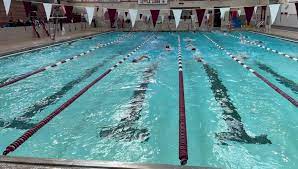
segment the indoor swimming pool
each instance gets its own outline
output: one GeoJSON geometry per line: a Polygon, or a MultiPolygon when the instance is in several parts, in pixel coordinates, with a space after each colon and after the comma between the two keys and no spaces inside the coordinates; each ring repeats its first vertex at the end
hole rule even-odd
{"type": "Polygon", "coordinates": [[[297,116],[298,82],[298,43],[291,42],[251,32],[216,32],[115,32],[96,35],[91,38],[87,38],[42,49],[0,58],[0,151],[6,151],[7,147],[25,133],[32,136],[22,144],[14,142],[19,146],[8,155],[15,156],[72,159],[95,160],[148,163],[172,164],[179,165],[179,85],[178,69],[183,72],[188,155],[188,165],[227,168],[295,169],[298,165],[298,120],[297,116]],[[178,47],[181,44],[181,54],[183,69],[178,67],[178,47]],[[29,129],[43,125],[34,131],[29,129]],[[54,111],[53,117],[48,116],[54,111]],[[83,89],[85,93],[78,93],[83,89]],[[178,38],[182,39],[180,44],[178,38]]]}

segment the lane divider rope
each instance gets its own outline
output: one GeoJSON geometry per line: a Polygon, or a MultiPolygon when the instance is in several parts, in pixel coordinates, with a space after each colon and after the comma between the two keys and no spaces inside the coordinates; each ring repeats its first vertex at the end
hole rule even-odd
{"type": "Polygon", "coordinates": [[[94,51],[97,49],[111,45],[120,43],[123,39],[130,36],[130,32],[129,34],[122,36],[119,38],[113,41],[103,44],[97,44],[95,47],[88,50],[79,54],[80,55],[76,55],[69,58],[65,59],[53,64],[39,68],[33,71],[25,73],[21,75],[17,76],[16,77],[1,84],[0,83],[0,88],[2,88],[9,85],[13,84],[19,81],[27,78],[31,76],[42,72],[68,62],[79,57],[89,54],[89,53],[94,51]]]}
{"type": "Polygon", "coordinates": [[[28,130],[21,136],[7,147],[3,153],[3,155],[6,155],[15,150],[27,140],[32,136],[40,129],[44,126],[56,116],[69,106],[82,95],[87,91],[94,85],[101,80],[121,64],[123,63],[132,55],[149,41],[153,36],[148,36],[145,41],[138,46],[132,51],[129,53],[121,60],[113,66],[107,70],[97,78],[73,96],[68,100],[61,105],[55,110],[36,125],[32,128],[28,130]]]}
{"type": "Polygon", "coordinates": [[[222,50],[230,57],[236,62],[246,69],[252,73],[264,82],[270,87],[276,91],[279,94],[290,102],[296,107],[298,107],[298,101],[293,98],[283,91],[276,86],[264,77],[254,70],[245,64],[241,61],[234,55],[228,51],[223,47],[218,44],[206,35],[204,34],[205,37],[209,40],[217,47],[222,50]]]}
{"type": "MultiPolygon", "coordinates": [[[[272,49],[263,45],[257,43],[253,41],[245,40],[247,39],[242,39],[243,41],[252,45],[254,45],[265,50],[270,51],[277,54],[285,57],[292,60],[297,61],[298,61],[298,58],[297,58],[293,56],[291,56],[282,52],[280,52],[274,49],[272,49]]],[[[230,34],[229,34],[230,36],[241,40],[241,38],[237,36],[230,34]]]]}
{"type": "Polygon", "coordinates": [[[178,35],[178,62],[179,82],[179,157],[180,163],[181,165],[185,165],[187,164],[188,156],[187,134],[186,121],[185,107],[184,90],[183,71],[182,63],[181,44],[180,35],[178,35]]]}

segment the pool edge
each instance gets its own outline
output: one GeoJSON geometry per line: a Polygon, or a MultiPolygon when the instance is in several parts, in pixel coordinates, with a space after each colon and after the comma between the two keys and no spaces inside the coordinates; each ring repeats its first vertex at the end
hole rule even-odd
{"type": "Polygon", "coordinates": [[[46,168],[59,167],[67,169],[68,168],[120,168],[124,169],[129,168],[136,168],[157,169],[161,168],[170,169],[174,168],[193,169],[214,169],[216,168],[208,167],[186,166],[180,166],[165,164],[146,164],[126,162],[109,161],[85,160],[72,160],[60,159],[42,158],[22,157],[18,157],[0,156],[0,168],[11,168],[18,169],[31,167],[34,168],[42,167],[46,168]]]}

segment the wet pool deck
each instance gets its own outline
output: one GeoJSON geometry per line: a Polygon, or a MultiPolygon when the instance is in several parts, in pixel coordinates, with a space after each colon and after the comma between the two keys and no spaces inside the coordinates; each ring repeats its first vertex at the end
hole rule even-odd
{"type": "Polygon", "coordinates": [[[60,169],[86,169],[107,168],[107,169],[111,168],[116,169],[114,168],[125,169],[139,169],[137,168],[144,169],[183,169],[216,169],[214,168],[205,167],[185,166],[182,167],[180,166],[161,164],[143,164],[131,163],[127,163],[108,161],[98,161],[74,160],[52,159],[33,158],[23,157],[14,157],[0,156],[0,168],[7,169],[53,169],[51,168],[60,169]]]}

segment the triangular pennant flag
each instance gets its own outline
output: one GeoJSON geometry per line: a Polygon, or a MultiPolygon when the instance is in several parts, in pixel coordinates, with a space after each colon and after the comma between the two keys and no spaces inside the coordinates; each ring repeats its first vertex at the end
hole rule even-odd
{"type": "Polygon", "coordinates": [[[179,24],[181,17],[182,10],[180,9],[174,9],[172,10],[174,15],[176,27],[177,28],[179,24]]]}
{"type": "MultiPolygon", "coordinates": [[[[154,27],[155,27],[159,14],[159,11],[161,10],[150,10],[151,14],[154,27]]],[[[148,18],[149,18],[149,17],[148,16],[148,18]]]]}
{"type": "Polygon", "coordinates": [[[24,9],[25,7],[25,11],[27,18],[30,14],[32,9],[32,3],[27,1],[23,1],[24,9]]]}
{"type": "Polygon", "coordinates": [[[297,17],[298,20],[298,2],[296,3],[295,4],[297,17]]]}
{"type": "Polygon", "coordinates": [[[238,9],[237,11],[239,16],[241,16],[241,9],[238,9]]]}
{"type": "Polygon", "coordinates": [[[191,18],[192,22],[196,23],[194,22],[196,22],[196,18],[195,15],[191,15],[191,18]]]}
{"type": "Polygon", "coordinates": [[[115,22],[115,20],[117,9],[108,9],[109,18],[110,20],[111,26],[112,28],[115,22]]]}
{"type": "Polygon", "coordinates": [[[220,8],[221,15],[221,19],[223,19],[225,15],[226,12],[230,10],[230,8],[220,8]]]}
{"type": "Polygon", "coordinates": [[[43,3],[43,4],[45,11],[47,19],[48,21],[50,18],[50,17],[52,9],[52,4],[48,3],[43,3]]]}
{"type": "Polygon", "coordinates": [[[6,13],[6,15],[8,15],[11,3],[11,0],[3,0],[4,5],[6,13]]]}
{"type": "Polygon", "coordinates": [[[245,14],[246,16],[247,24],[249,25],[254,11],[254,7],[244,7],[245,14]]]}
{"type": "Polygon", "coordinates": [[[259,6],[255,6],[254,8],[254,12],[256,15],[258,7],[259,6]]]}
{"type": "Polygon", "coordinates": [[[94,12],[94,10],[96,8],[92,7],[85,7],[87,13],[88,21],[88,22],[90,26],[93,18],[94,12]]]}
{"type": "Polygon", "coordinates": [[[129,14],[131,19],[132,25],[132,27],[134,27],[137,16],[137,14],[138,10],[134,9],[129,9],[129,14]]]}
{"type": "Polygon", "coordinates": [[[163,24],[165,16],[163,15],[161,15],[161,21],[163,24]]]}
{"type": "Polygon", "coordinates": [[[64,6],[66,13],[67,14],[65,14],[68,20],[69,20],[70,22],[73,17],[73,12],[72,14],[73,8],[73,6],[64,6]]]}
{"type": "MultiPolygon", "coordinates": [[[[196,11],[199,24],[200,27],[203,20],[205,12],[205,9],[197,9],[196,11]]],[[[209,19],[209,15],[208,14],[207,19],[209,19]]]]}
{"type": "Polygon", "coordinates": [[[271,19],[271,24],[273,24],[274,23],[277,16],[279,10],[280,4],[271,4],[270,6],[269,4],[271,19]]]}
{"type": "Polygon", "coordinates": [[[150,14],[147,14],[145,19],[146,19],[147,22],[151,21],[150,20],[150,14]]]}

